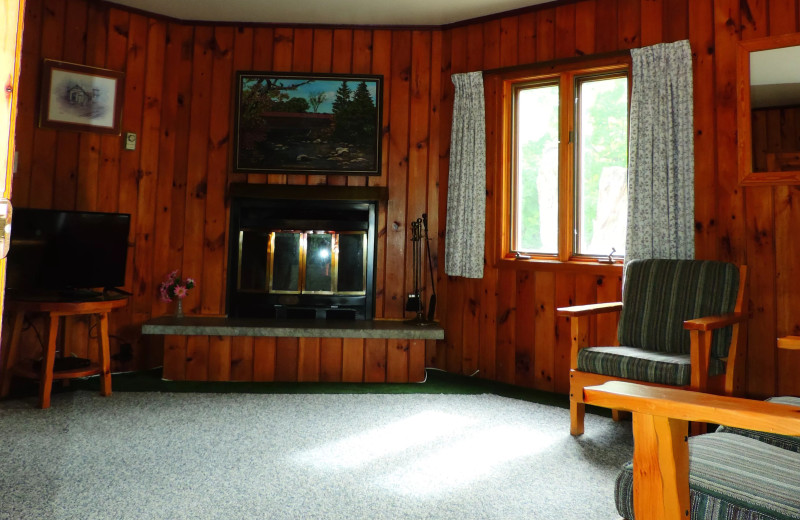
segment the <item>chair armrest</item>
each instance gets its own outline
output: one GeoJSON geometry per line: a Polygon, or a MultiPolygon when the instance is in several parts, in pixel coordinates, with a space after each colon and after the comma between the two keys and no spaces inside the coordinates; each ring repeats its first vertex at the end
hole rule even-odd
{"type": "Polygon", "coordinates": [[[725,315],[711,316],[698,318],[684,321],[683,324],[685,330],[694,330],[705,331],[714,330],[745,321],[747,317],[744,313],[730,313],[725,315]]]}
{"type": "MultiPolygon", "coordinates": [[[[723,315],[703,317],[684,321],[684,328],[690,331],[691,339],[691,347],[690,351],[691,361],[691,390],[699,392],[707,392],[708,382],[708,375],[714,331],[730,325],[735,325],[746,320],[747,315],[735,312],[723,315]]],[[[725,392],[732,395],[734,389],[733,370],[728,370],[726,375],[725,392]]],[[[733,344],[729,353],[733,353],[732,362],[736,364],[736,349],[733,344]]]]}
{"type": "Polygon", "coordinates": [[[613,312],[619,312],[622,308],[622,302],[610,302],[606,303],[602,303],[565,307],[557,308],[557,316],[575,317],[599,314],[613,312]]]}
{"type": "Polygon", "coordinates": [[[585,305],[557,308],[557,316],[569,317],[571,320],[571,334],[570,369],[577,369],[578,350],[589,346],[589,335],[590,317],[593,315],[612,312],[619,312],[622,308],[622,302],[610,302],[585,305]]]}
{"type": "Polygon", "coordinates": [[[715,395],[673,388],[648,386],[626,382],[612,381],[602,385],[586,387],[584,391],[584,399],[587,404],[656,416],[667,417],[688,421],[705,422],[784,435],[800,435],[800,407],[777,403],[726,396],[715,395]]]}
{"type": "Polygon", "coordinates": [[[787,336],[783,337],[779,337],[777,341],[778,347],[782,349],[793,350],[800,350],[800,336],[787,336]]]}

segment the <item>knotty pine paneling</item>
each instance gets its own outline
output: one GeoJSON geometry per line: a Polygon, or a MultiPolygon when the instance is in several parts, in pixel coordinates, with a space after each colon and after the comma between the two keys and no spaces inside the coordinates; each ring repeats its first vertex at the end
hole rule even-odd
{"type": "MultiPolygon", "coordinates": [[[[604,266],[554,270],[534,263],[499,261],[498,241],[504,209],[495,192],[502,160],[492,116],[498,108],[487,94],[487,236],[485,275],[481,281],[447,277],[438,261],[444,253],[447,186],[453,90],[450,74],[610,52],[689,38],[694,57],[696,237],[696,257],[750,264],[752,277],[745,391],[755,397],[800,391],[792,366],[800,366],[800,355],[776,351],[775,336],[800,333],[800,292],[794,290],[800,267],[792,231],[800,225],[796,186],[739,188],[736,158],[735,52],[738,39],[797,32],[800,0],[590,0],[547,4],[512,16],[432,30],[189,24],[164,20],[89,0],[28,0],[26,8],[16,147],[20,159],[11,197],[17,206],[133,212],[127,289],[134,293],[129,307],[111,316],[112,353],[123,343],[133,344],[133,361],[114,360],[114,370],[154,366],[161,357],[161,344],[139,337],[140,322],[172,310],[156,300],[156,286],[169,270],[179,267],[200,282],[185,304],[190,314],[224,313],[227,210],[225,192],[229,182],[371,185],[389,186],[391,201],[380,208],[376,316],[402,318],[404,299],[411,286],[408,224],[425,212],[429,215],[438,295],[437,316],[446,329],[446,340],[427,344],[424,364],[489,379],[561,392],[568,391],[569,321],[554,316],[558,306],[619,298],[619,272],[604,266]],[[382,176],[373,177],[231,174],[229,164],[233,70],[370,72],[384,75],[382,176]],[[123,130],[139,133],[141,146],[134,153],[122,150],[120,137],[41,130],[36,124],[41,59],[62,58],[127,72],[123,130]]],[[[211,360],[230,357],[230,368],[183,364],[180,377],[223,377],[248,380],[295,380],[300,375],[328,380],[369,381],[390,378],[415,354],[386,342],[357,340],[321,345],[289,339],[247,341],[236,337],[228,344],[216,341],[166,342],[167,356],[211,360]]],[[[75,321],[68,332],[71,350],[81,354],[88,325],[75,321]]],[[[614,342],[613,318],[595,319],[597,340],[614,342]]]]}
{"type": "Polygon", "coordinates": [[[425,380],[425,341],[402,339],[231,337],[207,336],[179,336],[169,335],[164,337],[164,378],[171,380],[216,381],[293,382],[345,382],[398,383],[421,382],[425,380]]]}
{"type": "MultiPolygon", "coordinates": [[[[738,40],[798,31],[798,0],[584,0],[540,7],[521,14],[444,29],[442,36],[442,85],[440,138],[442,150],[448,147],[452,98],[451,73],[528,64],[615,51],[689,38],[693,50],[694,72],[696,256],[750,265],[750,319],[747,337],[747,369],[744,392],[753,397],[800,392],[800,383],[793,375],[800,362],[800,354],[777,351],[775,337],[800,333],[800,293],[795,289],[800,271],[800,256],[791,232],[800,224],[797,186],[740,188],[737,181],[736,144],[735,52],[738,40]],[[499,34],[500,64],[492,52],[499,34]]],[[[474,355],[474,347],[464,333],[478,329],[478,377],[561,392],[568,392],[569,324],[565,318],[556,318],[551,310],[559,306],[619,299],[621,273],[585,266],[551,272],[549,267],[531,262],[498,262],[497,243],[503,217],[501,201],[493,200],[503,159],[493,122],[498,109],[491,82],[487,80],[487,237],[485,270],[477,309],[467,303],[475,292],[475,281],[444,276],[442,282],[447,310],[442,316],[448,339],[428,352],[429,363],[453,372],[466,372],[466,360],[474,355]]],[[[613,316],[595,319],[599,342],[613,343],[615,336],[613,316]]],[[[440,185],[440,219],[445,220],[446,185],[440,185]]],[[[443,155],[439,170],[446,171],[448,159],[443,155]]]]}
{"type": "MultiPolygon", "coordinates": [[[[19,168],[13,182],[12,200],[15,206],[127,212],[132,214],[126,287],[132,294],[128,306],[111,315],[111,354],[118,354],[122,344],[132,344],[133,359],[114,359],[113,371],[158,366],[164,347],[175,356],[190,359],[179,374],[189,379],[224,378],[267,380],[381,380],[378,369],[387,370],[387,360],[378,355],[378,343],[358,349],[360,359],[343,361],[342,350],[355,351],[353,342],[217,339],[166,343],[139,335],[142,321],[173,311],[172,306],[157,300],[157,284],[176,267],[199,283],[184,302],[186,314],[215,315],[224,314],[228,217],[227,185],[232,182],[390,186],[391,201],[380,206],[376,316],[404,318],[405,297],[412,288],[409,222],[428,213],[434,264],[438,264],[441,224],[439,206],[441,67],[441,30],[430,30],[271,26],[183,23],[90,0],[28,0],[26,7],[18,123],[19,168]],[[374,73],[384,75],[382,175],[374,177],[233,174],[230,167],[234,72],[238,70],[272,70],[290,72],[374,73]],[[139,142],[136,151],[123,150],[121,137],[37,128],[41,61],[49,57],[126,72],[121,132],[136,132],[139,142]],[[229,359],[227,368],[216,366],[221,358],[229,359]]],[[[87,322],[73,319],[66,329],[67,349],[81,356],[97,357],[86,341],[90,331],[87,322]]],[[[406,380],[409,348],[380,344],[391,356],[389,379],[406,380]]],[[[29,329],[24,339],[31,349],[36,348],[35,332],[29,329]]],[[[424,282],[427,302],[430,282],[424,282]]]]}

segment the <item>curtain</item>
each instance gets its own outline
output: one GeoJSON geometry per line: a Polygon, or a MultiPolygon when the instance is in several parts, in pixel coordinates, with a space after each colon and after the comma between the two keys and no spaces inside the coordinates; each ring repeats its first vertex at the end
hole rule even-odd
{"type": "Polygon", "coordinates": [[[694,186],[693,87],[691,49],[688,40],[667,44],[660,44],[631,51],[633,63],[633,80],[630,115],[626,260],[654,258],[694,259],[694,186]]]}
{"type": "Polygon", "coordinates": [[[485,152],[485,116],[483,78],[481,71],[451,75],[455,86],[448,187],[445,256],[445,271],[447,275],[473,278],[483,278],[485,228],[486,171],[485,152]]]}

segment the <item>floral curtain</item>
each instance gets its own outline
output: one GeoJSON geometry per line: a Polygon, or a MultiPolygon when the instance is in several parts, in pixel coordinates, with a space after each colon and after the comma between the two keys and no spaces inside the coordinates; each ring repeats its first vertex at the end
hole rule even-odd
{"type": "Polygon", "coordinates": [[[474,278],[483,278],[485,222],[486,176],[485,146],[485,116],[483,78],[481,71],[451,75],[455,89],[449,172],[446,229],[445,270],[447,275],[474,278]]]}
{"type": "Polygon", "coordinates": [[[633,81],[630,114],[629,158],[628,173],[628,207],[626,249],[626,260],[654,258],[689,259],[694,258],[694,170],[693,127],[693,84],[691,50],[688,40],[667,44],[660,44],[631,51],[633,62],[633,81]]]}

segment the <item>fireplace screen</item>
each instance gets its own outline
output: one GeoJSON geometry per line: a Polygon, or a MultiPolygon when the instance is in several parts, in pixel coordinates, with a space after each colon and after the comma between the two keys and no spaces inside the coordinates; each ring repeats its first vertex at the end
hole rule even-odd
{"type": "Polygon", "coordinates": [[[375,301],[378,206],[386,197],[386,190],[374,187],[231,184],[231,198],[226,309],[228,316],[238,318],[356,320],[369,320],[375,316],[375,301]]]}
{"type": "Polygon", "coordinates": [[[242,292],[282,294],[365,295],[367,276],[367,233],[363,231],[351,231],[347,232],[280,230],[270,231],[242,229],[239,234],[239,260],[237,289],[242,292]]]}

